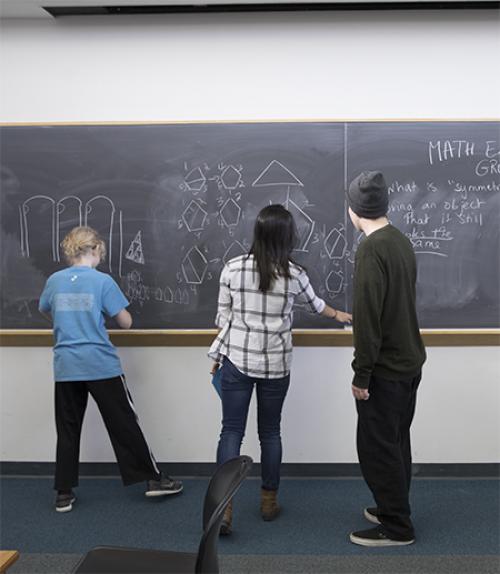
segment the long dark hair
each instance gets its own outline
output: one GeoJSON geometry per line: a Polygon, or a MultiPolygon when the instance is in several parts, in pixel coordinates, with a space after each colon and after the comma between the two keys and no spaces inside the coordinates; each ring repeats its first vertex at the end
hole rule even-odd
{"type": "Polygon", "coordinates": [[[265,292],[269,290],[278,276],[291,278],[290,269],[291,254],[298,241],[298,234],[292,214],[280,204],[272,204],[262,209],[259,213],[255,222],[253,243],[249,253],[254,256],[259,276],[259,290],[265,292]]]}

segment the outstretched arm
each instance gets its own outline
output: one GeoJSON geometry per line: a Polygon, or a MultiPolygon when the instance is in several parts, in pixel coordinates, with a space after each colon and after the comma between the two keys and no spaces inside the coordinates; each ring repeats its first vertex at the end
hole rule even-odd
{"type": "Polygon", "coordinates": [[[132,325],[132,319],[131,315],[126,309],[122,309],[118,314],[113,317],[115,321],[116,321],[120,328],[125,329],[130,329],[132,325]]]}
{"type": "Polygon", "coordinates": [[[326,317],[334,319],[339,322],[344,323],[350,323],[352,320],[352,314],[335,309],[326,304],[325,307],[321,314],[326,317]]]}

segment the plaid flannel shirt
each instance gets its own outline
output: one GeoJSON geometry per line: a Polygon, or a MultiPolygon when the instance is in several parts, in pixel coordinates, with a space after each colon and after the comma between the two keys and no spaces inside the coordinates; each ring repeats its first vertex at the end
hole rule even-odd
{"type": "Polygon", "coordinates": [[[292,353],[292,338],[291,333],[294,303],[302,304],[309,312],[321,313],[325,307],[325,302],[316,296],[305,271],[295,264],[290,264],[291,278],[281,277],[275,280],[271,289],[264,293],[259,290],[259,276],[253,255],[243,255],[230,260],[225,266],[221,274],[216,324],[221,330],[209,350],[209,356],[218,362],[226,356],[240,371],[249,376],[260,378],[282,378],[290,372],[292,353]]]}

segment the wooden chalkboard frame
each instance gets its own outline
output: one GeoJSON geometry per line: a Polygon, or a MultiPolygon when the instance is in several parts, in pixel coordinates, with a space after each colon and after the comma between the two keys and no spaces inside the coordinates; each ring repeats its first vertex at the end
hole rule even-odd
{"type": "MultiPolygon", "coordinates": [[[[117,346],[122,347],[208,347],[216,336],[217,331],[213,329],[206,330],[132,330],[126,331],[110,330],[111,341],[117,346]]],[[[422,335],[426,346],[500,346],[500,329],[477,329],[440,330],[421,330],[422,335]]],[[[293,341],[295,346],[306,347],[353,347],[352,330],[348,329],[295,329],[293,333],[293,341]]],[[[0,333],[0,347],[51,347],[53,343],[52,330],[18,330],[2,329],[0,333]]]]}
{"type": "MultiPolygon", "coordinates": [[[[434,122],[498,122],[500,118],[456,119],[430,118],[413,119],[405,118],[381,119],[333,119],[309,119],[251,120],[236,120],[152,121],[40,122],[0,122],[0,127],[43,126],[158,125],[215,123],[220,124],[236,123],[241,124],[274,123],[323,123],[338,122],[361,123],[365,122],[378,123],[409,122],[413,123],[434,122]]],[[[163,330],[145,329],[124,331],[110,330],[111,341],[118,347],[200,347],[208,347],[218,332],[214,329],[163,330]]],[[[421,332],[426,346],[500,346],[500,329],[423,329],[421,332]]],[[[311,347],[353,347],[352,331],[348,329],[294,329],[293,334],[294,346],[311,347]]],[[[54,344],[52,330],[26,329],[0,329],[0,347],[50,347],[54,344]]]]}

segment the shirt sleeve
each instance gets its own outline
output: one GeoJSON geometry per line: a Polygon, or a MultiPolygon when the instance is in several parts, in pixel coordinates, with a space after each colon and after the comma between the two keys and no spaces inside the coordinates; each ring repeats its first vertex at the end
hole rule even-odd
{"type": "Polygon", "coordinates": [[[353,305],[353,323],[354,357],[352,364],[354,375],[352,384],[359,388],[368,388],[373,369],[378,358],[382,341],[381,319],[386,288],[386,278],[382,264],[374,254],[363,250],[362,254],[357,254],[355,267],[353,305]]]}
{"type": "Polygon", "coordinates": [[[129,302],[117,284],[112,277],[108,275],[104,285],[102,299],[102,309],[105,314],[111,317],[116,316],[120,311],[128,306],[129,302]]]}
{"type": "Polygon", "coordinates": [[[40,297],[39,301],[39,305],[38,307],[41,312],[47,313],[51,312],[51,292],[52,290],[50,286],[50,278],[46,283],[43,291],[40,297]]]}
{"type": "Polygon", "coordinates": [[[299,286],[299,288],[296,298],[297,302],[305,306],[308,311],[312,313],[321,313],[324,309],[326,305],[325,301],[318,297],[315,293],[310,283],[310,281],[305,271],[301,270],[297,278],[299,286]]]}
{"type": "Polygon", "coordinates": [[[215,322],[218,328],[222,328],[226,323],[231,315],[232,299],[230,291],[230,273],[229,269],[226,265],[221,272],[219,285],[218,308],[215,322]]]}

